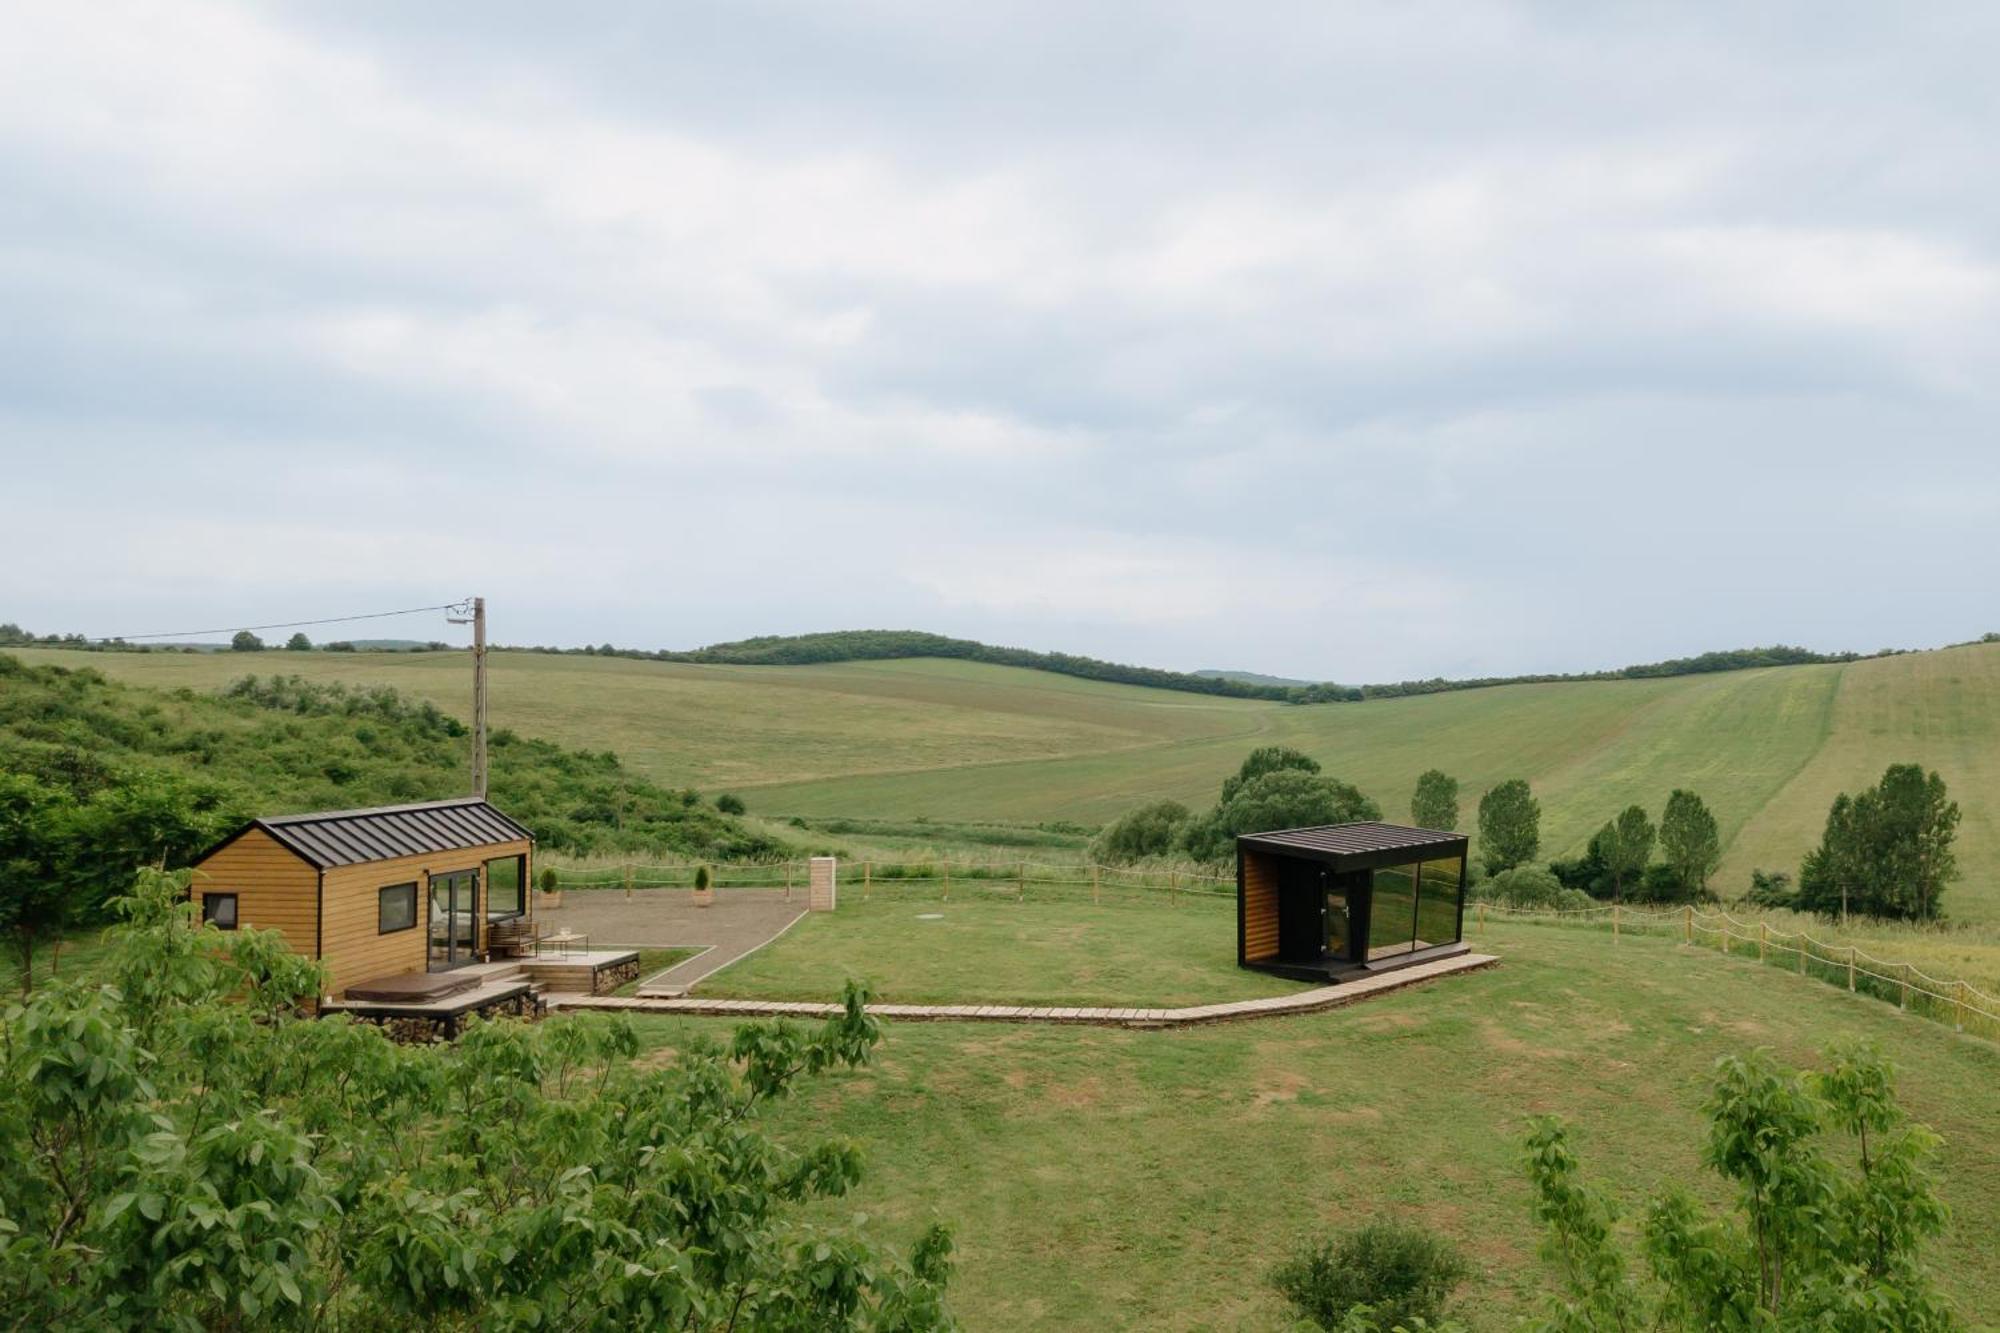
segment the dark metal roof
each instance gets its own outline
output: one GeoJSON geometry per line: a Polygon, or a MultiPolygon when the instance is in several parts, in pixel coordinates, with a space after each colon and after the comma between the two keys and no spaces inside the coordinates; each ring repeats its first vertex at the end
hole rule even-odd
{"type": "Polygon", "coordinates": [[[1377,822],[1362,822],[1273,831],[1238,837],[1239,843],[1263,850],[1303,853],[1323,860],[1397,852],[1419,853],[1462,849],[1467,841],[1467,835],[1377,822]]]}
{"type": "Polygon", "coordinates": [[[481,799],[468,797],[449,800],[347,811],[309,813],[253,820],[246,828],[259,828],[309,863],[323,869],[429,853],[468,849],[532,838],[528,830],[481,799]]]}

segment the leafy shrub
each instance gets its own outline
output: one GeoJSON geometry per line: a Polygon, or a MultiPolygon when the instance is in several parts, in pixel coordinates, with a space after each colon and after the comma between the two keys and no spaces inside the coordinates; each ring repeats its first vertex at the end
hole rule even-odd
{"type": "Polygon", "coordinates": [[[1286,768],[1263,773],[1234,788],[1228,800],[1188,827],[1183,843],[1192,859],[1203,862],[1224,862],[1231,854],[1236,835],[1297,827],[1381,819],[1380,807],[1351,784],[1295,768],[1286,768]]]}
{"type": "Polygon", "coordinates": [[[1744,900],[1751,905],[1762,908],[1794,908],[1797,904],[1797,892],[1790,874],[1782,871],[1770,872],[1753,868],[1751,875],[1751,886],[1744,900]]]}
{"type": "Polygon", "coordinates": [[[693,889],[698,892],[707,891],[712,887],[712,876],[709,866],[703,864],[696,867],[693,882],[693,889]]]}
{"type": "Polygon", "coordinates": [[[1538,866],[1522,866],[1496,873],[1477,883],[1473,897],[1509,907],[1527,909],[1575,910],[1594,906],[1594,900],[1584,891],[1567,887],[1548,869],[1538,866]]]}
{"type": "Polygon", "coordinates": [[[718,811],[722,813],[737,816],[743,815],[746,811],[746,806],[741,798],[731,793],[721,793],[716,799],[715,804],[718,811]]]}
{"type": "Polygon", "coordinates": [[[1132,810],[1109,826],[1092,845],[1092,854],[1099,860],[1113,864],[1166,855],[1175,849],[1191,816],[1189,809],[1176,801],[1164,800],[1132,810]]]}
{"type": "Polygon", "coordinates": [[[1356,1327],[1352,1315],[1363,1314],[1368,1322],[1360,1326],[1386,1329],[1437,1319],[1452,1289],[1469,1274],[1469,1268],[1452,1243],[1418,1226],[1376,1221],[1334,1238],[1303,1242],[1270,1275],[1270,1281],[1301,1317],[1327,1330],[1356,1327]]]}
{"type": "Polygon", "coordinates": [[[554,893],[560,890],[561,884],[559,873],[554,866],[544,866],[538,876],[538,884],[541,891],[545,893],[554,893]]]}

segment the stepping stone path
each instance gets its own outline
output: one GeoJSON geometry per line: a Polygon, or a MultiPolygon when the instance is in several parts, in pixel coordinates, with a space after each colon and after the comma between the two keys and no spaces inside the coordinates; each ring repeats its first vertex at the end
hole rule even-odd
{"type": "MultiPolygon", "coordinates": [[[[1475,952],[1337,984],[1269,998],[1178,1008],[1061,1007],[966,1005],[869,1004],[866,1012],[877,1017],[910,1021],[957,1021],[1074,1024],[1144,1028],[1171,1028],[1219,1022],[1319,1012],[1446,976],[1491,967],[1499,957],[1475,952]]],[[[673,998],[548,995],[548,1008],[731,1017],[830,1017],[842,1011],[838,1004],[687,997],[673,998]]]]}

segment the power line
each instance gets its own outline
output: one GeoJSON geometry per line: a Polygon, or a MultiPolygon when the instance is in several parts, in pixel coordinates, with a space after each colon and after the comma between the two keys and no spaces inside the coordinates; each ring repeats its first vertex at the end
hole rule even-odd
{"type": "Polygon", "coordinates": [[[394,617],[434,611],[464,611],[469,603],[459,602],[391,611],[260,625],[234,626],[207,629],[112,636],[98,640],[105,643],[114,638],[129,642],[148,639],[176,639],[237,632],[305,627],[394,617]]]}

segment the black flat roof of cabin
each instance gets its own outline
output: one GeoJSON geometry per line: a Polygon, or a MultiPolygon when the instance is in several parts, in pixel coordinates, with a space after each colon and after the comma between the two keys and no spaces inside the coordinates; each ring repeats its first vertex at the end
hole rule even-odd
{"type": "Polygon", "coordinates": [[[309,813],[256,819],[230,836],[229,842],[255,827],[308,862],[321,869],[387,860],[407,856],[466,849],[533,838],[529,831],[481,798],[465,798],[355,810],[309,813]]]}
{"type": "Polygon", "coordinates": [[[1377,822],[1360,822],[1264,832],[1239,836],[1238,844],[1260,850],[1308,855],[1322,860],[1405,851],[1415,853],[1462,849],[1468,840],[1465,834],[1377,822]]]}

